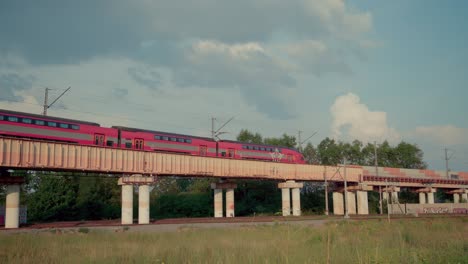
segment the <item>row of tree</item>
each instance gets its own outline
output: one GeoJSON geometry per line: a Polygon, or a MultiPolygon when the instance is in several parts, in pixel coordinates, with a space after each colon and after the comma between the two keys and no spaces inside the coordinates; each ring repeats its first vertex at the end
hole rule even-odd
{"type": "MultiPolygon", "coordinates": [[[[120,206],[121,192],[120,187],[116,184],[117,178],[104,175],[22,172],[16,172],[27,175],[27,182],[22,189],[22,202],[28,206],[28,221],[52,221],[73,220],[114,219],[120,217],[120,206]]],[[[153,189],[150,197],[151,211],[151,218],[194,217],[207,217],[213,215],[213,195],[209,185],[214,180],[207,178],[186,178],[168,177],[160,179],[153,189]]],[[[375,150],[373,144],[365,144],[357,140],[351,143],[342,142],[327,138],[314,147],[310,142],[301,150],[308,164],[334,165],[342,163],[344,157],[348,158],[348,163],[362,165],[373,165],[375,160],[375,150]]],[[[235,195],[236,215],[240,216],[279,213],[281,206],[281,194],[277,186],[277,182],[265,180],[239,180],[235,195]]],[[[425,168],[422,151],[416,145],[402,142],[395,146],[391,146],[387,141],[377,146],[378,162],[380,166],[415,168],[425,168]]],[[[308,183],[302,191],[302,211],[320,214],[325,210],[325,196],[323,183],[308,183]]],[[[287,147],[297,147],[296,137],[285,134],[277,138],[263,138],[261,134],[242,129],[237,138],[238,141],[287,147]]],[[[371,212],[377,212],[378,194],[370,194],[369,199],[371,212]]],[[[401,197],[407,201],[416,201],[417,197],[409,192],[401,197]]],[[[0,192],[0,203],[4,203],[4,187],[0,192]]],[[[137,215],[137,197],[135,197],[135,215],[137,215]]]]}

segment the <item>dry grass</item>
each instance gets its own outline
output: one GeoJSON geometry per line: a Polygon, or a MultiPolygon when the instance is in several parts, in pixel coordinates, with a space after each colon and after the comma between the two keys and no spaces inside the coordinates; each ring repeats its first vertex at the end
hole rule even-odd
{"type": "Polygon", "coordinates": [[[333,222],[321,228],[289,224],[280,225],[218,229],[197,229],[189,228],[181,229],[177,232],[162,233],[154,232],[149,233],[96,231],[55,233],[51,232],[12,234],[0,233],[0,262],[5,263],[327,263],[327,259],[332,263],[468,263],[468,235],[467,218],[452,219],[410,220],[396,220],[389,223],[383,220],[356,222],[333,222]]]}

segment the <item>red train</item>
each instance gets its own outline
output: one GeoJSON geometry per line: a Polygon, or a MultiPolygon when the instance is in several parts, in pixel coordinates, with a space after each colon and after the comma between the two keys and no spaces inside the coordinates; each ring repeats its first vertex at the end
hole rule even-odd
{"type": "Polygon", "coordinates": [[[304,164],[304,158],[297,150],[289,148],[257,144],[253,144],[227,140],[215,141],[210,138],[186,135],[118,126],[114,126],[110,128],[102,127],[96,123],[12,111],[0,109],[0,136],[18,137],[70,143],[84,145],[96,145],[106,147],[131,149],[202,156],[257,160],[304,164]]]}

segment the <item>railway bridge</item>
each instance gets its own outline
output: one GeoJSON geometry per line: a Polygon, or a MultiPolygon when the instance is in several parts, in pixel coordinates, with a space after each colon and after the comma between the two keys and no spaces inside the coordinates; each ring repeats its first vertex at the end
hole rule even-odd
{"type": "Polygon", "coordinates": [[[214,217],[234,217],[234,201],[235,179],[267,179],[277,181],[282,194],[282,210],[283,216],[293,215],[297,216],[301,215],[300,202],[300,191],[304,181],[326,182],[334,182],[343,187],[333,190],[333,213],[338,215],[349,214],[368,214],[368,191],[381,191],[385,200],[398,201],[399,188],[410,188],[419,194],[421,204],[434,204],[434,191],[440,189],[453,194],[453,203],[466,203],[468,199],[468,172],[452,172],[447,178],[444,172],[437,171],[358,166],[331,166],[292,164],[183,155],[93,146],[0,137],[0,184],[7,185],[5,228],[19,228],[19,190],[24,178],[8,176],[10,170],[90,172],[119,175],[118,183],[122,188],[122,224],[133,224],[133,186],[138,184],[138,224],[149,224],[149,186],[155,183],[157,177],[172,176],[203,177],[213,177],[214,181],[211,186],[214,191],[214,217]],[[226,213],[223,212],[223,194],[225,190],[226,213]]]}

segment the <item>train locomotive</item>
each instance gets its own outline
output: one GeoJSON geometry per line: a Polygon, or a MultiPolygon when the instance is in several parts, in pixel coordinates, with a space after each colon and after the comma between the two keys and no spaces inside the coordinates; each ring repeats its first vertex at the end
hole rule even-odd
{"type": "Polygon", "coordinates": [[[103,127],[96,123],[63,118],[39,115],[0,109],[0,136],[24,138],[84,145],[91,145],[103,147],[129,149],[170,153],[234,159],[244,159],[286,163],[305,164],[304,158],[301,153],[291,148],[241,142],[229,140],[216,141],[210,138],[157,131],[119,126],[103,127]]]}

